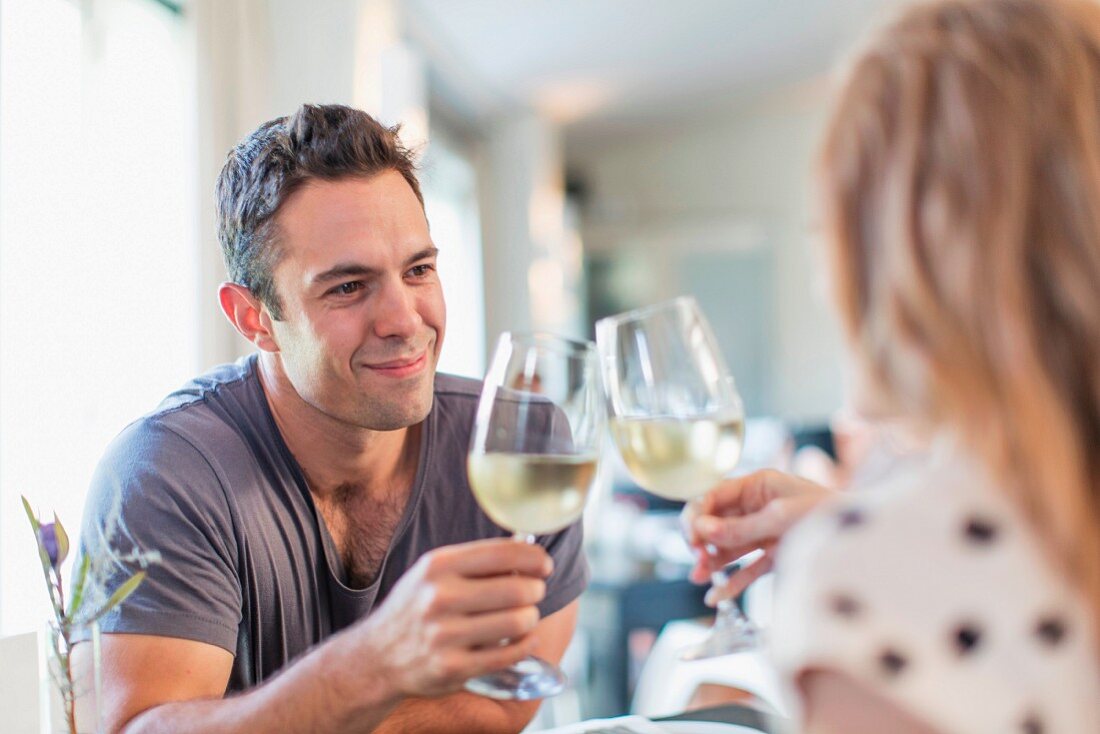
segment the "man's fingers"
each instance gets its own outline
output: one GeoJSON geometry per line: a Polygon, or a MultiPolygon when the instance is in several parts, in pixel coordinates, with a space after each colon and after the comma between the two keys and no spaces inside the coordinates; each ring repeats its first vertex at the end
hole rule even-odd
{"type": "Polygon", "coordinates": [[[738,596],[749,586],[763,575],[772,570],[774,566],[774,549],[770,549],[759,559],[734,573],[723,587],[713,587],[706,593],[705,602],[708,606],[715,606],[721,601],[738,596]]]}
{"type": "Polygon", "coordinates": [[[489,646],[497,646],[504,640],[515,641],[529,634],[538,624],[540,617],[536,607],[530,606],[520,608],[468,616],[451,620],[448,625],[448,632],[443,643],[470,648],[479,648],[489,646]]]}
{"type": "Polygon", "coordinates": [[[537,641],[531,634],[520,639],[512,640],[503,645],[498,644],[465,653],[471,677],[504,669],[521,660],[534,651],[537,641]]]}
{"type": "Polygon", "coordinates": [[[499,639],[481,648],[471,649],[457,646],[437,653],[425,662],[425,671],[429,681],[427,690],[415,690],[416,695],[438,695],[460,689],[465,681],[484,674],[502,670],[521,660],[534,650],[536,641],[532,635],[528,635],[502,643],[499,639]]]}
{"type": "Polygon", "coordinates": [[[539,578],[532,578],[528,576],[507,575],[472,579],[462,578],[448,584],[441,585],[437,593],[439,597],[438,603],[448,611],[465,614],[474,614],[535,605],[544,598],[546,591],[546,582],[539,578]]]}
{"type": "Polygon", "coordinates": [[[455,574],[468,577],[485,577],[515,573],[540,578],[547,578],[552,571],[553,565],[552,559],[540,545],[516,542],[510,539],[497,538],[476,541],[440,548],[433,551],[424,559],[428,566],[427,573],[435,578],[447,574],[455,574]]]}

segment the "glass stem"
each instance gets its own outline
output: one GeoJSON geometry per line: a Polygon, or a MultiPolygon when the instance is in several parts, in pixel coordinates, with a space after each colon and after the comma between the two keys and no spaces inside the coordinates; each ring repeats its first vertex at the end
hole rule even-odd
{"type": "MultiPolygon", "coordinates": [[[[743,612],[732,596],[720,600],[717,604],[717,611],[719,618],[726,616],[736,619],[743,616],[743,612]]],[[[723,567],[712,571],[710,579],[712,588],[723,590],[730,580],[730,575],[723,567]]],[[[708,555],[713,559],[718,556],[718,550],[713,544],[707,544],[705,548],[708,555]]]]}
{"type": "MultiPolygon", "coordinates": [[[[535,535],[517,531],[512,534],[512,541],[530,544],[535,543],[535,535]]],[[[499,646],[504,647],[511,643],[510,639],[505,638],[499,642],[499,646]]],[[[513,571],[512,574],[515,575],[519,572],[513,571]]],[[[528,655],[528,659],[532,656],[528,655]]]]}
{"type": "MultiPolygon", "coordinates": [[[[716,624],[741,619],[745,616],[743,611],[737,603],[735,599],[731,598],[724,598],[717,603],[717,615],[716,624]]],[[[712,571],[710,577],[712,589],[725,589],[730,579],[730,574],[726,572],[725,567],[721,566],[712,571]]],[[[718,557],[720,550],[713,544],[707,543],[704,547],[706,553],[712,560],[718,557]]],[[[702,497],[698,497],[690,501],[697,515],[702,512],[702,497]]]]}

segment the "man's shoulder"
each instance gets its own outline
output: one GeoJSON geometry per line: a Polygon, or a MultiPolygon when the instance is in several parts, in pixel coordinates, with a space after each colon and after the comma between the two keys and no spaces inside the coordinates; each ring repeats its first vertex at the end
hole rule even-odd
{"type": "Polygon", "coordinates": [[[203,405],[228,393],[240,393],[249,391],[253,381],[257,379],[254,356],[249,356],[232,363],[219,365],[195,377],[165,397],[152,413],[143,418],[163,418],[171,414],[203,405]]]}
{"type": "Polygon", "coordinates": [[[123,429],[112,443],[107,456],[139,452],[147,455],[158,453],[159,448],[171,452],[178,451],[181,444],[189,444],[199,453],[203,453],[201,447],[223,445],[230,436],[239,434],[247,416],[252,415],[251,423],[256,420],[262,398],[255,385],[256,376],[252,358],[243,358],[237,362],[218,366],[194,378],[164,398],[154,410],[136,419],[123,429]]]}

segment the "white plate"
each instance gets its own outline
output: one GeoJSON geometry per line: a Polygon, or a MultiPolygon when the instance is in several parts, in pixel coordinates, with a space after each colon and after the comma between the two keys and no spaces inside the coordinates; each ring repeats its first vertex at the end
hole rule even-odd
{"type": "Polygon", "coordinates": [[[626,716],[612,719],[598,720],[591,720],[540,732],[540,734],[592,734],[601,730],[619,726],[650,734],[722,734],[762,734],[760,730],[734,724],[692,721],[654,722],[639,716],[626,716]]]}
{"type": "Polygon", "coordinates": [[[762,734],[759,729],[738,725],[723,723],[705,722],[677,721],[675,722],[662,722],[658,724],[670,734],[762,734]]]}

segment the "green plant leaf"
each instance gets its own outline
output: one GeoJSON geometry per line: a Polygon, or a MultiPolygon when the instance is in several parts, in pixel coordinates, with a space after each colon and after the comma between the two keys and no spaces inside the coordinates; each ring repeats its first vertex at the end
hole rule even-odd
{"type": "Polygon", "coordinates": [[[36,539],[41,563],[47,579],[47,583],[50,583],[50,572],[52,567],[49,558],[48,553],[37,532],[36,533],[36,539]]]}
{"type": "MultiPolygon", "coordinates": [[[[50,585],[50,572],[51,566],[48,554],[41,540],[40,531],[41,525],[34,513],[27,498],[21,495],[21,498],[25,511],[30,522],[35,536],[40,558],[46,578],[47,584],[50,585]]],[[[51,590],[51,596],[53,595],[51,590]]]]}
{"type": "Polygon", "coordinates": [[[68,613],[68,620],[77,619],[85,596],[85,586],[91,563],[91,557],[86,551],[81,557],[81,561],[77,571],[73,587],[73,594],[68,613]]]}
{"type": "Polygon", "coordinates": [[[146,571],[142,570],[137,572],[119,586],[105,604],[101,607],[92,615],[81,620],[88,621],[98,619],[118,605],[137,589],[147,575],[146,571]]]}
{"type": "Polygon", "coordinates": [[[28,518],[37,536],[40,524],[32,509],[30,504],[26,497],[21,495],[23,505],[28,518]]]}
{"type": "Polygon", "coordinates": [[[55,565],[59,568],[66,558],[70,549],[70,542],[69,537],[61,522],[55,512],[54,517],[54,527],[58,546],[57,561],[55,565]]]}
{"type": "Polygon", "coordinates": [[[40,531],[41,525],[34,513],[29,502],[25,496],[21,495],[23,506],[35,536],[44,577],[53,607],[59,619],[62,615],[56,591],[51,579],[52,568],[48,553],[42,541],[40,531]]]}

